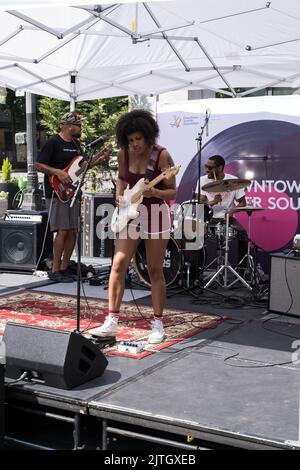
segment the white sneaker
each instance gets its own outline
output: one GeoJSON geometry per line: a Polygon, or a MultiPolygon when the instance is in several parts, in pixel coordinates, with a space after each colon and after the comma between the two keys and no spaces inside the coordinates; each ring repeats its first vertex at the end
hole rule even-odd
{"type": "Polygon", "coordinates": [[[116,336],[118,327],[118,319],[111,315],[107,315],[109,316],[106,316],[105,320],[102,326],[89,330],[89,333],[94,336],[104,337],[111,336],[116,336]]]}
{"type": "Polygon", "coordinates": [[[163,325],[162,321],[158,319],[154,319],[151,323],[152,323],[152,331],[148,339],[148,343],[153,344],[154,344],[162,342],[165,336],[164,328],[163,325]]]}

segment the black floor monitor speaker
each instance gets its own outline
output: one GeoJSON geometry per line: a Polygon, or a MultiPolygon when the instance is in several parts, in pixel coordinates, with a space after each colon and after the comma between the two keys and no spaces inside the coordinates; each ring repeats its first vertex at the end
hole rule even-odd
{"type": "Polygon", "coordinates": [[[300,257],[281,254],[273,254],[271,258],[270,287],[269,302],[269,311],[286,314],[289,315],[300,316],[300,257]]]}
{"type": "Polygon", "coordinates": [[[108,363],[107,359],[97,346],[78,333],[54,330],[8,322],[5,329],[3,338],[6,348],[6,377],[15,379],[19,378],[24,372],[28,372],[28,377],[37,382],[50,386],[62,389],[71,389],[97,377],[102,375],[108,363]]]}
{"type": "Polygon", "coordinates": [[[9,270],[32,271],[37,268],[39,263],[52,254],[52,234],[46,229],[47,225],[47,213],[43,213],[46,214],[40,217],[40,221],[27,219],[8,219],[0,220],[0,270],[9,270]],[[43,247],[44,237],[45,239],[44,249],[43,247]]]}

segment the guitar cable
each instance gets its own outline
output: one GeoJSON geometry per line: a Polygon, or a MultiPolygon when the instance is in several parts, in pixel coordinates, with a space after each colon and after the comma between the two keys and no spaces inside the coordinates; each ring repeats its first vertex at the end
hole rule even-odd
{"type": "Polygon", "coordinates": [[[52,195],[49,210],[48,215],[47,222],[44,233],[43,241],[40,254],[38,260],[36,264],[36,268],[33,273],[33,275],[36,275],[38,269],[37,269],[41,261],[41,259],[43,255],[46,241],[48,229],[49,228],[50,216],[52,208],[53,200],[54,196],[54,192],[53,190],[52,195]]]}

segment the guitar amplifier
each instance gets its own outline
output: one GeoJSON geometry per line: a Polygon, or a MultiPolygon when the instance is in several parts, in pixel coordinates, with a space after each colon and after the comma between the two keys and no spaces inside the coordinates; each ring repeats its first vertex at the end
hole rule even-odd
{"type": "Polygon", "coordinates": [[[4,220],[12,221],[29,222],[36,222],[41,223],[43,222],[43,218],[47,218],[49,214],[45,211],[43,212],[33,211],[11,210],[7,210],[4,216],[4,220]]]}
{"type": "Polygon", "coordinates": [[[288,255],[282,253],[279,253],[271,255],[271,268],[269,302],[269,311],[289,315],[300,317],[300,257],[288,255]]]}
{"type": "Polygon", "coordinates": [[[114,203],[114,195],[111,193],[85,193],[82,199],[83,232],[82,235],[82,256],[99,257],[111,257],[113,252],[114,242],[115,235],[110,228],[111,217],[115,208],[114,203]]]}
{"type": "Polygon", "coordinates": [[[45,211],[8,211],[3,219],[0,220],[0,270],[11,271],[33,271],[38,268],[44,259],[52,255],[53,247],[53,237],[50,231],[47,223],[49,214],[45,211]]]}

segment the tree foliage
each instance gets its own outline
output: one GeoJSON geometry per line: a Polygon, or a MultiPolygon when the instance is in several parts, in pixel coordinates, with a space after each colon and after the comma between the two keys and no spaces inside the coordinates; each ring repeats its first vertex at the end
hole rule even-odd
{"type": "MultiPolygon", "coordinates": [[[[113,137],[116,120],[120,115],[127,111],[128,107],[128,98],[120,97],[122,98],[111,98],[80,102],[76,103],[76,110],[81,114],[83,121],[81,139],[83,145],[103,134],[108,134],[113,137]]],[[[59,121],[61,116],[65,113],[69,111],[69,103],[51,98],[44,97],[39,100],[38,110],[40,117],[40,123],[50,136],[60,131],[59,121]]]]}
{"type": "MultiPolygon", "coordinates": [[[[82,117],[81,143],[83,146],[105,133],[113,139],[116,121],[120,116],[128,110],[128,97],[120,97],[118,98],[111,98],[80,102],[76,103],[76,109],[82,117]]],[[[59,122],[62,115],[69,111],[69,102],[61,101],[56,99],[45,97],[39,98],[38,109],[38,113],[40,120],[40,125],[46,130],[48,135],[57,134],[60,130],[59,122]]],[[[111,171],[109,165],[109,160],[105,159],[100,165],[91,169],[89,173],[94,182],[94,186],[96,186],[95,182],[100,173],[104,171],[108,178],[111,179],[111,171]]],[[[103,179],[103,173],[101,178],[103,179]]]]}

